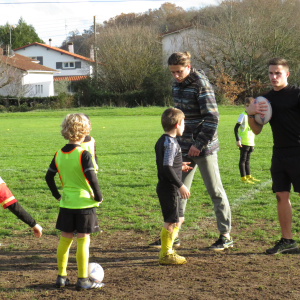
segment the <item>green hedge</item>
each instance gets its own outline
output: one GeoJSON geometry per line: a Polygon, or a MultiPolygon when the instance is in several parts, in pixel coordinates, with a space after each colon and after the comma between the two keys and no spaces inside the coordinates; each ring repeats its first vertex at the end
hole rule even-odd
{"type": "Polygon", "coordinates": [[[32,110],[41,109],[56,109],[76,107],[77,104],[73,96],[69,95],[65,93],[62,93],[57,96],[45,97],[25,97],[17,99],[13,97],[6,97],[0,96],[0,112],[24,112],[32,110]]]}
{"type": "Polygon", "coordinates": [[[145,91],[131,91],[123,93],[118,93],[102,91],[96,91],[94,90],[89,93],[84,95],[79,96],[78,100],[80,105],[85,106],[108,106],[127,107],[146,106],[152,104],[147,101],[145,95],[145,91]]]}

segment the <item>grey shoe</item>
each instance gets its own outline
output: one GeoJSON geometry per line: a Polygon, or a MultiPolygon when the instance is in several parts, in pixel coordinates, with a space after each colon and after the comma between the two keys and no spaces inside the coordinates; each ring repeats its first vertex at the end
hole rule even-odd
{"type": "Polygon", "coordinates": [[[277,241],[274,247],[266,250],[266,253],[269,254],[273,255],[285,252],[293,251],[298,250],[298,246],[296,242],[297,241],[292,240],[291,239],[289,243],[286,239],[281,238],[279,241],[277,241]]]}
{"type": "Polygon", "coordinates": [[[209,249],[217,252],[220,251],[222,251],[227,248],[232,247],[233,247],[233,240],[231,240],[227,239],[224,235],[221,234],[218,240],[209,247],[209,249]]]}
{"type": "Polygon", "coordinates": [[[103,283],[99,283],[92,281],[88,278],[78,278],[78,280],[75,287],[77,291],[91,289],[98,289],[103,287],[104,285],[103,283]]]}
{"type": "Polygon", "coordinates": [[[58,275],[57,278],[55,285],[58,288],[62,288],[69,285],[70,283],[69,284],[69,280],[66,276],[62,276],[58,275]]]}

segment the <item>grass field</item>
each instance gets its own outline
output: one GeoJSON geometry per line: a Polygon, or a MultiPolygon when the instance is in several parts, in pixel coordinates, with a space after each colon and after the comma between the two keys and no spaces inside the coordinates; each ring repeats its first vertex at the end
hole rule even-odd
{"type": "MultiPolygon", "coordinates": [[[[155,190],[157,179],[154,148],[155,142],[163,132],[160,123],[160,116],[164,109],[160,107],[144,108],[140,107],[131,109],[121,108],[96,108],[53,111],[0,114],[1,146],[1,160],[0,175],[26,210],[43,226],[45,235],[56,235],[55,223],[58,212],[58,203],[52,196],[47,187],[44,177],[55,152],[66,143],[60,134],[60,124],[65,115],[72,112],[82,112],[89,115],[92,123],[92,135],[96,141],[99,168],[98,179],[105,200],[98,210],[100,227],[105,230],[126,230],[131,229],[147,233],[150,241],[157,234],[162,223],[162,218],[155,190]]],[[[265,228],[253,228],[252,235],[257,239],[273,240],[280,235],[279,226],[274,227],[274,222],[278,225],[275,197],[271,190],[270,165],[272,149],[272,135],[269,125],[266,125],[261,134],[256,137],[256,147],[251,159],[252,174],[262,181],[258,184],[250,186],[241,184],[238,166],[239,152],[235,144],[233,129],[239,114],[243,111],[243,107],[220,107],[220,121],[218,132],[220,141],[219,164],[222,181],[232,207],[233,235],[237,228],[242,235],[242,228],[247,228],[266,219],[265,226],[272,223],[274,236],[267,236],[265,228]]],[[[192,187],[186,213],[186,221],[183,229],[197,229],[203,220],[214,218],[213,208],[198,171],[192,187]]],[[[7,210],[0,209],[1,224],[0,238],[5,239],[10,236],[31,234],[26,226],[7,210]]],[[[291,198],[294,209],[293,231],[297,233],[300,229],[299,213],[300,209],[298,195],[294,193],[291,198]]],[[[198,234],[210,237],[218,237],[215,225],[198,234]]]]}

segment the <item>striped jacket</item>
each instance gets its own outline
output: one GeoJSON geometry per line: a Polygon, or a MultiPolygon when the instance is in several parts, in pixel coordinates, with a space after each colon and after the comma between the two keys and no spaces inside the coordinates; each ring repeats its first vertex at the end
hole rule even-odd
{"type": "Polygon", "coordinates": [[[219,146],[217,130],[219,119],[219,115],[214,93],[208,79],[202,70],[198,71],[191,68],[191,72],[183,82],[179,83],[175,81],[172,87],[172,94],[175,108],[182,110],[185,115],[185,130],[182,137],[177,137],[182,150],[182,155],[187,156],[190,147],[193,145],[201,151],[200,156],[205,156],[219,150],[219,146]]]}

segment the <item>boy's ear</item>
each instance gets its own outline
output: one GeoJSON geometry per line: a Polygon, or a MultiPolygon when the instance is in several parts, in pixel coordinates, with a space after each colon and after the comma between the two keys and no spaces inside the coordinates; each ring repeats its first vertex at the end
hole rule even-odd
{"type": "Polygon", "coordinates": [[[180,125],[179,123],[176,123],[175,126],[176,130],[180,125]]]}

